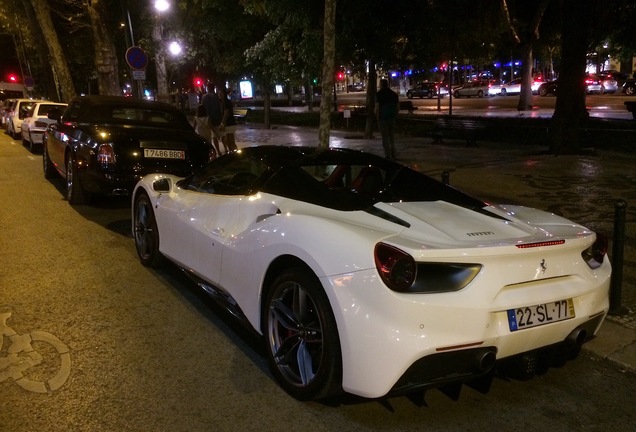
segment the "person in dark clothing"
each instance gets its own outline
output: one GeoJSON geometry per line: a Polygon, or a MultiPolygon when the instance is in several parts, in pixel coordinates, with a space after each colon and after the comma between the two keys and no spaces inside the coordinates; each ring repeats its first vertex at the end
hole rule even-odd
{"type": "Polygon", "coordinates": [[[228,96],[228,91],[223,87],[219,87],[219,96],[222,113],[222,120],[220,126],[222,136],[222,140],[226,153],[236,151],[237,147],[235,140],[236,120],[234,117],[233,106],[232,102],[228,96]]]}
{"type": "Polygon", "coordinates": [[[384,150],[386,159],[395,159],[396,153],[394,140],[395,126],[395,122],[399,109],[399,98],[396,92],[389,88],[387,79],[380,79],[380,88],[376,95],[375,113],[376,117],[382,137],[382,143],[384,150]]]}
{"type": "Polygon", "coordinates": [[[222,115],[221,104],[218,96],[216,93],[214,84],[208,81],[207,91],[201,99],[201,103],[207,112],[208,122],[211,132],[211,139],[216,149],[220,152],[219,141],[221,137],[220,125],[222,121],[222,115]]]}

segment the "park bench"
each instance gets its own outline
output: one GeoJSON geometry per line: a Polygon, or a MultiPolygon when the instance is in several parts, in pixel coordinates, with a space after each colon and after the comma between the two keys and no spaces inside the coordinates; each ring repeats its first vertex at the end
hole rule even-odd
{"type": "Polygon", "coordinates": [[[443,139],[458,139],[465,140],[468,146],[476,146],[478,138],[480,138],[485,128],[484,125],[475,119],[465,118],[460,118],[448,116],[436,118],[433,130],[433,144],[438,144],[443,143],[443,139]]]}
{"type": "Polygon", "coordinates": [[[624,103],[626,107],[627,110],[632,113],[633,119],[636,120],[636,101],[625,101],[624,103]]]}
{"type": "Polygon", "coordinates": [[[237,122],[240,123],[244,123],[246,117],[250,110],[249,108],[235,108],[233,111],[233,115],[237,122]]]}

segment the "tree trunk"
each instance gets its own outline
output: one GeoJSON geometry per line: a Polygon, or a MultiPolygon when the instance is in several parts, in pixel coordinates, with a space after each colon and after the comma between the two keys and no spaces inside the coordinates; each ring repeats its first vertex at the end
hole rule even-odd
{"type": "Polygon", "coordinates": [[[590,0],[562,0],[562,60],[555,109],[550,128],[550,146],[552,154],[577,154],[582,148],[581,142],[584,138],[582,128],[589,117],[585,103],[586,96],[584,80],[591,14],[589,12],[591,8],[590,0]]]}
{"type": "Polygon", "coordinates": [[[64,102],[69,102],[76,94],[73,82],[63,50],[61,46],[51,19],[50,10],[47,0],[31,0],[36,17],[41,29],[48,48],[54,75],[60,93],[60,100],[64,102]]]}
{"type": "Polygon", "coordinates": [[[522,76],[521,91],[519,98],[518,107],[517,106],[518,111],[532,110],[532,88],[531,88],[533,80],[532,74],[533,54],[531,42],[524,44],[521,48],[522,56],[522,67],[521,72],[522,76]]]}
{"type": "Polygon", "coordinates": [[[335,41],[336,33],[335,29],[336,9],[336,0],[325,0],[324,25],[324,48],[322,74],[322,92],[320,108],[319,143],[319,148],[328,148],[329,144],[331,120],[332,102],[334,82],[335,52],[335,41]]]}
{"type": "Polygon", "coordinates": [[[263,78],[264,81],[262,91],[264,107],[264,125],[266,129],[271,129],[271,95],[270,91],[271,85],[271,77],[269,73],[266,73],[263,78]]]}
{"type": "Polygon", "coordinates": [[[88,0],[87,5],[88,11],[91,22],[95,44],[95,64],[98,82],[99,94],[104,95],[121,95],[121,91],[118,73],[119,68],[114,43],[102,20],[101,13],[103,3],[99,0],[88,0]]]}
{"type": "Polygon", "coordinates": [[[165,51],[163,45],[162,27],[159,16],[157,16],[153,24],[152,33],[152,39],[154,47],[157,90],[156,99],[163,102],[170,102],[171,100],[168,92],[167,77],[165,61],[165,51]]]}
{"type": "Polygon", "coordinates": [[[375,101],[377,89],[377,81],[376,62],[372,58],[369,62],[369,72],[367,85],[366,102],[366,106],[367,116],[364,137],[366,139],[373,139],[373,129],[375,121],[375,101]]]}

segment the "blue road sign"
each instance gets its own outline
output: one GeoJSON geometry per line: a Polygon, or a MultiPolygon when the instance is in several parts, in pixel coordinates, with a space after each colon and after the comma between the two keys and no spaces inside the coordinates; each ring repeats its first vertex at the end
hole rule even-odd
{"type": "Polygon", "coordinates": [[[133,69],[138,70],[142,70],[146,68],[148,64],[148,57],[144,50],[138,46],[134,46],[129,48],[126,52],[126,60],[129,66],[133,69]]]}

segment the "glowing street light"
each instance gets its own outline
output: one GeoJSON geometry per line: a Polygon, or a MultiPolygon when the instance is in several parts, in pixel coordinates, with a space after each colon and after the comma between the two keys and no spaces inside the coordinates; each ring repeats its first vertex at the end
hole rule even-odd
{"type": "Polygon", "coordinates": [[[176,57],[177,56],[181,54],[182,50],[182,48],[178,41],[172,41],[169,45],[168,49],[171,54],[172,55],[176,57]]]}
{"type": "Polygon", "coordinates": [[[159,12],[164,12],[170,8],[170,3],[166,0],[156,0],[155,3],[155,9],[159,12]]]}

